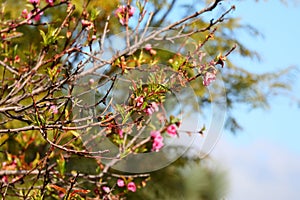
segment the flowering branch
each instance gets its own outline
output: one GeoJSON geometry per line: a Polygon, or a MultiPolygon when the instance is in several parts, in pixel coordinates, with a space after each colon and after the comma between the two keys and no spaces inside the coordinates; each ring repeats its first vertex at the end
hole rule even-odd
{"type": "MultiPolygon", "coordinates": [[[[134,21],[136,9],[129,0],[123,5],[115,7],[114,18],[88,6],[93,1],[87,1],[79,10],[68,0],[28,0],[31,10],[24,9],[16,20],[8,20],[0,24],[1,43],[0,54],[0,83],[0,126],[1,152],[6,160],[0,167],[0,191],[2,195],[14,194],[27,200],[32,193],[36,193],[35,199],[44,198],[48,193],[59,198],[72,198],[81,193],[87,194],[91,190],[85,188],[84,182],[92,183],[94,187],[94,198],[105,199],[120,199],[129,192],[133,192],[142,187],[149,176],[149,173],[137,174],[116,173],[113,168],[130,156],[147,153],[159,155],[170,139],[179,139],[179,129],[181,125],[181,119],[168,113],[168,96],[176,95],[178,91],[187,87],[188,83],[199,77],[203,77],[203,85],[207,86],[214,80],[217,72],[216,65],[220,64],[223,68],[225,59],[235,48],[230,49],[224,56],[220,55],[209,62],[203,59],[204,55],[201,48],[210,41],[217,30],[214,26],[223,22],[233,7],[224,12],[217,20],[212,20],[204,27],[190,31],[186,27],[203,14],[214,10],[222,0],[215,0],[211,5],[166,26],[156,29],[150,27],[155,14],[147,11],[148,1],[138,2],[139,15],[135,25],[134,21]],[[205,34],[210,31],[202,42],[191,42],[195,48],[191,52],[182,53],[187,47],[189,37],[199,33],[205,34]],[[93,172],[84,174],[85,160],[79,170],[73,166],[77,159],[86,159],[93,164],[93,172]],[[27,37],[31,30],[36,41],[27,49],[26,45],[20,45],[20,39],[27,37]],[[126,30],[124,38],[111,39],[115,27],[126,30]],[[20,183],[29,176],[31,181],[24,194],[18,194],[23,188],[15,183],[20,183]],[[113,50],[119,39],[124,41],[124,48],[113,50]],[[165,43],[172,45],[168,52],[159,46],[165,43]],[[61,20],[55,20],[55,12],[64,16],[61,20]],[[119,20],[118,25],[113,24],[113,20],[119,20]],[[176,53],[169,52],[174,47],[176,53]]],[[[171,10],[177,0],[173,0],[171,10]]],[[[170,11],[166,11],[164,16],[168,15],[170,11]]]]}

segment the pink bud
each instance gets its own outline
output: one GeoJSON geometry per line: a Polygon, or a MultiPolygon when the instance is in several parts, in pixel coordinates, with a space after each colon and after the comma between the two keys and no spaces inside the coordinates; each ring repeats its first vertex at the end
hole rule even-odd
{"type": "MultiPolygon", "coordinates": [[[[37,13],[39,13],[34,16],[34,20],[37,21],[39,21],[41,17],[43,14],[43,12],[40,12],[40,11],[39,7],[36,11],[36,14],[37,13]]],[[[30,12],[30,17],[34,14],[35,14],[34,12],[33,14],[31,13],[30,12]]]]}
{"type": "Polygon", "coordinates": [[[82,19],[81,22],[83,28],[87,28],[87,30],[89,30],[93,28],[94,26],[93,22],[91,22],[87,20],[82,19]]]}
{"type": "MultiPolygon", "coordinates": [[[[30,19],[32,15],[32,13],[27,11],[27,9],[24,9],[21,14],[21,16],[25,19],[30,19]]],[[[28,23],[31,23],[33,21],[29,20],[28,23]]]]}
{"type": "Polygon", "coordinates": [[[92,85],[93,85],[95,81],[93,81],[95,80],[91,78],[90,80],[89,78],[89,84],[92,85]]]}
{"type": "Polygon", "coordinates": [[[136,192],[136,186],[134,182],[129,182],[131,183],[128,183],[127,187],[128,191],[136,192]]]}
{"type": "Polygon", "coordinates": [[[19,63],[20,62],[20,58],[17,54],[14,59],[15,64],[16,63],[19,63]]]}
{"type": "Polygon", "coordinates": [[[50,112],[51,110],[53,114],[58,114],[58,111],[57,106],[53,105],[50,106],[50,112]]]}
{"type": "Polygon", "coordinates": [[[54,4],[54,1],[56,0],[46,0],[47,3],[51,6],[55,5],[54,4]]]}
{"type": "Polygon", "coordinates": [[[176,136],[177,132],[177,128],[175,124],[173,124],[167,127],[167,133],[171,136],[176,136]]]}
{"type": "Polygon", "coordinates": [[[146,49],[144,50],[150,51],[152,49],[152,45],[148,43],[149,44],[146,44],[144,48],[146,49]]]}
{"type": "Polygon", "coordinates": [[[102,188],[104,192],[109,193],[110,193],[110,188],[106,186],[103,186],[102,188]]]}
{"type": "Polygon", "coordinates": [[[22,17],[26,19],[29,18],[28,15],[29,14],[27,10],[28,9],[24,9],[21,14],[22,17]]]}
{"type": "Polygon", "coordinates": [[[2,182],[4,183],[8,183],[9,181],[8,182],[8,177],[7,176],[3,176],[1,179],[2,182]]]}
{"type": "Polygon", "coordinates": [[[124,187],[125,185],[125,183],[123,179],[118,179],[117,181],[117,185],[120,187],[124,187]]]}

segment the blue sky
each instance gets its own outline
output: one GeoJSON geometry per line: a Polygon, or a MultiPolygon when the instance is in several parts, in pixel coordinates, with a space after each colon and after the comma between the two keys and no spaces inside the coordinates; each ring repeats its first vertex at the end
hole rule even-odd
{"type": "MultiPolygon", "coordinates": [[[[279,200],[283,199],[296,200],[300,198],[300,108],[294,100],[288,97],[279,96],[271,101],[271,110],[264,110],[260,109],[251,111],[245,111],[236,110],[238,118],[245,130],[236,136],[232,135],[224,130],[222,137],[213,152],[213,156],[220,165],[228,170],[230,185],[230,191],[227,200],[262,200],[266,199],[279,200]]],[[[241,17],[242,22],[250,24],[257,28],[265,37],[254,38],[244,35],[240,36],[246,45],[258,51],[262,57],[262,61],[260,62],[253,60],[240,60],[237,58],[236,62],[244,62],[244,66],[254,72],[265,72],[278,70],[292,65],[300,67],[300,62],[299,58],[300,50],[300,28],[299,24],[300,14],[300,3],[298,6],[290,0],[287,6],[278,2],[280,0],[256,3],[254,0],[247,0],[238,2],[232,1],[228,3],[235,3],[237,10],[231,15],[241,17]]],[[[292,74],[291,81],[294,87],[293,95],[300,99],[300,73],[296,71],[292,74]]]]}

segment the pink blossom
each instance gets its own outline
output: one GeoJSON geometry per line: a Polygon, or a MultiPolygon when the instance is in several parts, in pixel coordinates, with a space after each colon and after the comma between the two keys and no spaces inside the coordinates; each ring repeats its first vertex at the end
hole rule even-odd
{"type": "Polygon", "coordinates": [[[89,84],[92,85],[94,84],[95,80],[91,78],[90,80],[89,78],[89,84]]]}
{"type": "Polygon", "coordinates": [[[150,134],[153,139],[152,150],[153,151],[157,152],[162,148],[164,144],[163,142],[163,138],[160,133],[159,131],[151,131],[151,133],[150,134]]]}
{"type": "MultiPolygon", "coordinates": [[[[27,9],[24,9],[21,14],[21,15],[24,19],[30,19],[33,15],[32,11],[30,12],[27,11],[27,9]]],[[[39,21],[41,17],[43,14],[43,12],[38,13],[40,14],[35,15],[33,19],[36,21],[39,21]]],[[[37,13],[41,10],[39,9],[37,9],[36,12],[37,13]]],[[[29,20],[28,21],[28,23],[30,23],[33,21],[29,20]]]]}
{"type": "Polygon", "coordinates": [[[125,183],[123,179],[118,179],[117,181],[117,185],[120,187],[124,187],[125,185],[125,183]]]}
{"type": "Polygon", "coordinates": [[[153,102],[149,105],[148,106],[145,110],[146,114],[151,115],[155,112],[157,112],[159,109],[158,104],[155,102],[153,102]]]}
{"type": "Polygon", "coordinates": [[[82,19],[81,22],[83,28],[87,28],[87,30],[91,30],[94,26],[93,22],[86,20],[82,19]]]}
{"type": "Polygon", "coordinates": [[[152,115],[154,113],[154,109],[151,107],[147,107],[145,110],[146,114],[148,115],[152,115]]]}
{"type": "Polygon", "coordinates": [[[140,97],[135,98],[136,105],[137,107],[141,107],[143,104],[144,100],[143,96],[138,96],[140,97]]]}
{"type": "Polygon", "coordinates": [[[21,16],[25,19],[27,19],[31,18],[32,14],[30,11],[30,13],[26,10],[28,9],[24,9],[21,14],[21,16]]]}
{"type": "MultiPolygon", "coordinates": [[[[43,14],[44,13],[39,11],[41,10],[38,8],[35,13],[30,12],[29,14],[28,12],[26,19],[28,19],[32,17],[32,15],[35,15],[33,19],[36,21],[39,21],[41,17],[43,14]]],[[[27,11],[25,8],[22,13],[22,16],[24,11],[24,15],[27,11]]]]}
{"type": "Polygon", "coordinates": [[[152,102],[151,105],[151,106],[155,112],[158,112],[159,110],[158,104],[156,102],[152,102]]]}
{"type": "Polygon", "coordinates": [[[54,4],[54,1],[56,0],[46,0],[47,3],[51,6],[55,5],[54,4]]]}
{"type": "Polygon", "coordinates": [[[53,114],[57,114],[58,112],[57,106],[53,105],[50,106],[50,110],[53,114]]]}
{"type": "Polygon", "coordinates": [[[17,166],[17,161],[14,159],[10,165],[11,167],[16,168],[17,166]]]}
{"type": "Polygon", "coordinates": [[[117,8],[115,12],[115,16],[119,18],[119,22],[123,25],[127,24],[126,23],[126,15],[128,12],[128,18],[132,17],[134,13],[135,9],[135,8],[131,6],[127,6],[123,5],[117,8]]]}
{"type": "Polygon", "coordinates": [[[136,192],[134,191],[136,191],[136,186],[134,182],[129,182],[127,186],[128,191],[136,192]]]}
{"type": "Polygon", "coordinates": [[[126,6],[122,5],[124,6],[120,6],[116,9],[115,14],[117,17],[118,15],[119,14],[123,14],[125,11],[126,6]]]}
{"type": "Polygon", "coordinates": [[[30,3],[35,4],[39,4],[40,2],[40,0],[29,0],[30,3]]]}
{"type": "Polygon", "coordinates": [[[26,9],[24,9],[21,14],[22,17],[26,19],[28,18],[28,10],[26,9]]]}
{"type": "Polygon", "coordinates": [[[102,188],[104,192],[109,193],[110,193],[110,188],[107,186],[103,186],[102,188]]]}
{"type": "Polygon", "coordinates": [[[163,137],[161,136],[157,137],[156,137],[153,142],[152,147],[152,151],[157,152],[164,146],[163,139],[163,137]]]}
{"type": "Polygon", "coordinates": [[[161,135],[159,131],[151,131],[150,135],[151,135],[152,138],[154,138],[160,135],[161,135]]]}
{"type": "Polygon", "coordinates": [[[20,62],[20,58],[17,54],[14,59],[15,64],[16,63],[19,63],[20,62]]]}
{"type": "Polygon", "coordinates": [[[4,183],[8,183],[9,181],[8,182],[8,177],[7,176],[3,176],[1,179],[2,182],[4,183]]]}
{"type": "Polygon", "coordinates": [[[177,128],[175,124],[173,124],[167,127],[167,133],[171,136],[176,136],[177,132],[177,128]]]}
{"type": "Polygon", "coordinates": [[[115,16],[119,18],[119,22],[123,25],[125,24],[126,20],[125,16],[124,15],[124,11],[123,7],[126,7],[124,6],[120,6],[115,12],[115,16]]]}
{"type": "Polygon", "coordinates": [[[128,12],[130,18],[131,17],[134,15],[135,9],[134,7],[130,6],[130,8],[128,12]]]}
{"type": "Polygon", "coordinates": [[[203,85],[206,86],[210,85],[211,83],[211,82],[215,81],[216,77],[216,75],[215,74],[210,72],[206,72],[204,76],[203,77],[203,85]]]}
{"type": "Polygon", "coordinates": [[[144,50],[150,51],[152,49],[152,45],[148,43],[149,44],[146,44],[144,48],[146,49],[144,50]]]}
{"type": "Polygon", "coordinates": [[[65,193],[61,191],[59,191],[58,195],[62,200],[65,195],[65,193]]]}

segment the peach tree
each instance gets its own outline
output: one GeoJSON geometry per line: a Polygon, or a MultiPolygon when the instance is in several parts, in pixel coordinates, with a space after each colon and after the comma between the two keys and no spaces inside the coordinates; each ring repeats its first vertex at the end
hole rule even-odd
{"type": "Polygon", "coordinates": [[[226,59],[240,43],[230,40],[225,47],[219,44],[218,27],[222,30],[226,23],[232,22],[227,16],[236,7],[230,6],[218,14],[217,18],[207,18],[207,14],[216,11],[223,0],[215,0],[208,4],[203,4],[200,10],[188,13],[173,22],[163,23],[164,14],[160,20],[155,19],[161,6],[159,2],[146,0],[126,1],[112,1],[32,0],[12,1],[8,0],[1,3],[0,41],[0,140],[1,176],[0,193],[5,199],[62,199],[124,199],[128,194],[144,187],[150,179],[149,172],[161,169],[171,163],[183,154],[191,143],[180,145],[181,140],[187,141],[194,135],[205,135],[205,127],[199,126],[197,119],[192,121],[186,120],[191,113],[199,111],[203,105],[197,101],[211,103],[215,94],[207,94],[207,89],[217,78],[219,70],[225,66],[226,59]],[[224,48],[211,48],[217,45],[224,48]]]}

